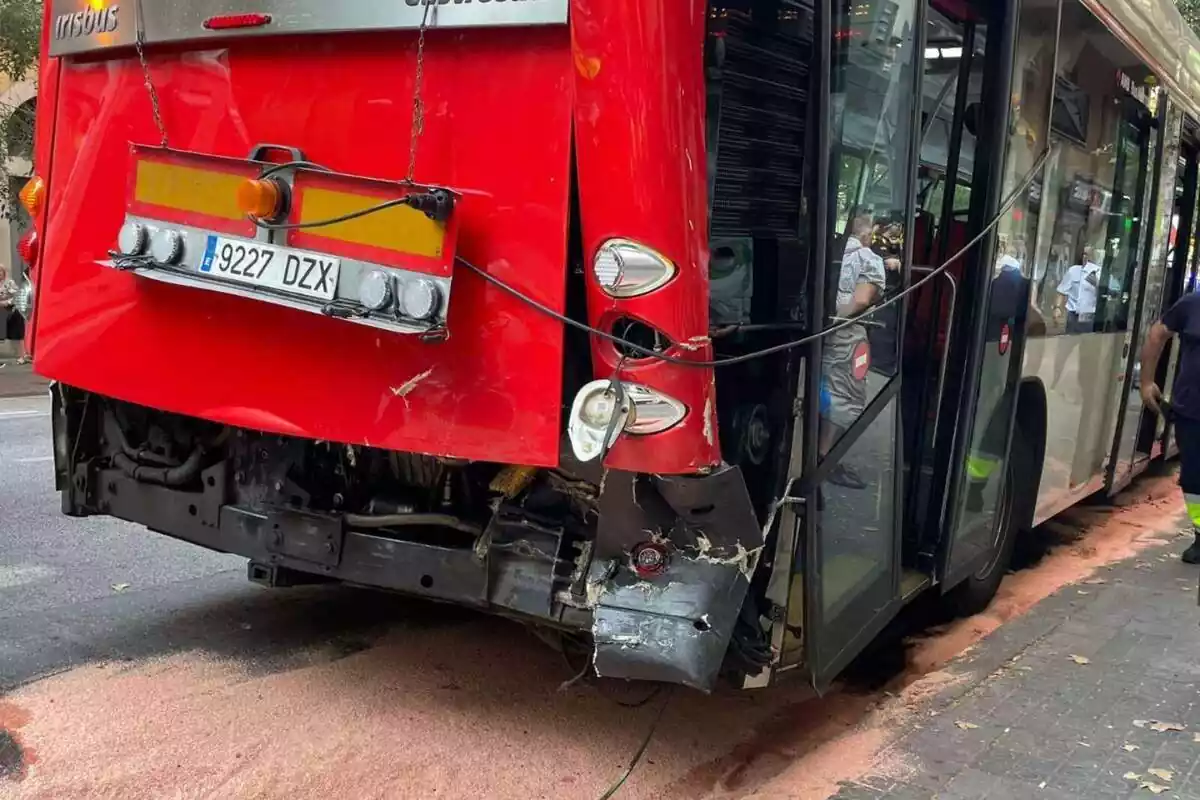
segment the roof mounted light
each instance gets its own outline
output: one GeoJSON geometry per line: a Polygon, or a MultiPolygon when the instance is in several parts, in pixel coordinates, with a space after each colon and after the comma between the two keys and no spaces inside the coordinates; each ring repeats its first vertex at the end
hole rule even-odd
{"type": "Polygon", "coordinates": [[[597,251],[593,263],[594,274],[601,288],[612,297],[629,298],[647,294],[667,284],[676,275],[676,267],[671,261],[651,248],[626,239],[607,240],[597,251]]]}
{"type": "Polygon", "coordinates": [[[245,14],[238,14],[220,15],[207,18],[203,23],[204,28],[210,30],[227,30],[243,28],[261,27],[270,24],[272,18],[270,14],[247,13],[245,14]]]}

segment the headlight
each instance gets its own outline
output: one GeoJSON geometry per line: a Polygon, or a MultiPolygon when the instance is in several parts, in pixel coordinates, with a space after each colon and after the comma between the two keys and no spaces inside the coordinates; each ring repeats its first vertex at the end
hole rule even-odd
{"type": "Polygon", "coordinates": [[[120,230],[118,238],[118,251],[122,254],[128,256],[135,256],[143,254],[147,246],[148,233],[146,226],[137,222],[126,222],[120,230]]]}
{"type": "Polygon", "coordinates": [[[625,384],[625,389],[633,404],[631,415],[625,426],[625,430],[630,434],[643,435],[664,432],[678,423],[686,416],[687,409],[682,403],[668,396],[638,384],[625,384]]]}
{"type": "Polygon", "coordinates": [[[676,273],[675,264],[652,249],[631,241],[622,239],[614,239],[606,242],[598,249],[593,262],[594,275],[601,288],[612,297],[627,298],[644,295],[668,283],[676,273]]]}
{"type": "Polygon", "coordinates": [[[393,282],[393,277],[383,270],[370,270],[362,279],[359,286],[359,298],[362,305],[373,311],[383,311],[391,305],[394,299],[393,282]]]}
{"type": "Polygon", "coordinates": [[[418,320],[427,320],[436,315],[441,303],[441,295],[438,285],[432,281],[424,278],[415,278],[404,282],[399,294],[398,302],[401,314],[406,317],[418,320]]]}
{"type": "Polygon", "coordinates": [[[171,265],[177,263],[183,255],[184,241],[183,236],[177,231],[169,229],[162,229],[157,231],[151,236],[150,245],[150,254],[154,262],[165,265],[171,265]]]}
{"type": "Polygon", "coordinates": [[[686,416],[687,408],[677,400],[640,384],[620,382],[620,394],[609,380],[599,380],[587,384],[577,394],[573,402],[568,423],[568,434],[575,457],[584,462],[596,459],[615,444],[622,432],[634,435],[649,435],[667,430],[677,424],[686,416]]]}

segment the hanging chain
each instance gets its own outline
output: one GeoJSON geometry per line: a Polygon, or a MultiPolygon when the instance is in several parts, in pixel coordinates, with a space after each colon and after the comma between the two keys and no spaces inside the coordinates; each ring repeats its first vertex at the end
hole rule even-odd
{"type": "Polygon", "coordinates": [[[160,141],[163,148],[168,148],[168,136],[162,117],[158,94],[152,80],[144,47],[144,24],[141,0],[136,3],[136,23],[135,48],[142,70],[144,81],[150,100],[155,124],[160,135],[160,141]]]}
{"type": "Polygon", "coordinates": [[[419,141],[424,131],[424,104],[422,96],[426,35],[430,10],[433,0],[425,0],[424,10],[419,30],[414,81],[413,113],[410,143],[410,156],[406,180],[409,184],[414,182],[416,161],[419,141]]]}

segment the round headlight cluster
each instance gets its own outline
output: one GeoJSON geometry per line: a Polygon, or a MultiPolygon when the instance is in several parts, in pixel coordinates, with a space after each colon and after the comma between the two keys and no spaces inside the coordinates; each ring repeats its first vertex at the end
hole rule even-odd
{"type": "Polygon", "coordinates": [[[118,235],[117,248],[119,253],[126,256],[139,256],[148,255],[154,262],[164,265],[173,265],[179,263],[183,256],[186,243],[186,236],[179,231],[167,228],[153,229],[139,222],[128,221],[122,227],[118,235]]]}
{"type": "Polygon", "coordinates": [[[441,289],[435,281],[421,277],[400,277],[382,269],[373,269],[364,274],[359,285],[359,300],[364,307],[376,312],[394,311],[401,317],[421,321],[431,320],[439,313],[442,300],[441,289]]]}

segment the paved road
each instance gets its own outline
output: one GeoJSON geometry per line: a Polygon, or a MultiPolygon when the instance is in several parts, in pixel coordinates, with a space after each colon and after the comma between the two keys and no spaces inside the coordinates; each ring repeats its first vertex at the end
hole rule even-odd
{"type": "MultiPolygon", "coordinates": [[[[894,708],[938,691],[944,662],[1061,585],[1129,552],[1111,545],[1176,524],[1177,489],[1157,519],[1131,508],[1101,537],[1037,568],[1045,575],[1019,602],[1003,596],[990,627],[986,616],[951,627],[943,654],[910,659],[910,674],[891,684],[901,699],[843,691],[818,700],[796,683],[761,693],[723,692],[707,697],[677,689],[631,709],[647,690],[604,682],[555,690],[570,675],[561,657],[513,623],[375,592],[329,586],[273,591],[246,583],[242,559],[215,554],[109,519],[68,520],[60,515],[52,481],[47,399],[0,398],[0,798],[159,797],[165,789],[219,797],[598,797],[624,769],[657,718],[652,745],[621,796],[631,798],[766,797],[823,798],[838,792],[838,782],[867,774],[896,726],[894,708]]],[[[1025,631],[1013,647],[1038,637],[1025,631]]],[[[954,773],[933,771],[945,781],[959,779],[954,773]]]]}
{"type": "Polygon", "coordinates": [[[273,592],[246,582],[244,559],[213,553],[110,518],[69,519],[61,515],[58,496],[54,490],[49,430],[49,399],[39,396],[0,399],[0,692],[37,677],[95,660],[127,660],[196,648],[237,655],[259,662],[285,662],[304,647],[326,642],[358,642],[380,630],[412,606],[374,593],[348,590],[273,592]]]}

